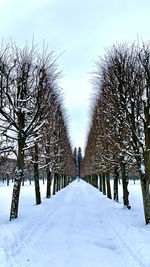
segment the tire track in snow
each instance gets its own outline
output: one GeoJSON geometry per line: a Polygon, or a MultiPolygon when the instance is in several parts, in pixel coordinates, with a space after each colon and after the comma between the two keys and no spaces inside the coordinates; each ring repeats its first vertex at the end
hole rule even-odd
{"type": "MultiPolygon", "coordinates": [[[[107,226],[108,231],[107,234],[111,237],[115,236],[114,237],[118,244],[117,248],[118,252],[122,252],[118,254],[122,255],[125,258],[132,259],[134,265],[130,265],[136,267],[150,267],[145,265],[144,265],[140,259],[128,246],[124,240],[119,234],[116,230],[115,228],[110,221],[109,219],[108,221],[108,215],[107,217],[105,216],[106,210],[103,209],[103,206],[102,209],[103,210],[102,214],[99,214],[99,215],[101,219],[101,223],[102,221],[104,226],[108,225],[107,226]],[[110,231],[110,229],[113,229],[113,231],[110,231]]],[[[98,192],[99,195],[97,196],[102,196],[104,200],[105,200],[103,195],[102,194],[101,195],[97,189],[93,187],[89,184],[90,188],[91,186],[92,191],[98,192]]],[[[92,198],[93,194],[90,194],[90,198],[92,198]]],[[[92,202],[90,199],[89,203],[92,202]]],[[[95,197],[94,199],[93,203],[95,201],[95,197]]]]}
{"type": "Polygon", "coordinates": [[[118,241],[119,247],[118,247],[120,251],[125,257],[126,258],[130,258],[135,261],[134,266],[135,267],[135,266],[140,267],[149,267],[145,265],[144,265],[140,259],[129,247],[124,240],[116,230],[115,228],[109,220],[109,224],[107,220],[107,222],[108,226],[112,228],[110,229],[113,229],[113,233],[116,238],[117,240],[118,238],[118,241]]]}
{"type": "MultiPolygon", "coordinates": [[[[107,224],[108,228],[109,229],[113,229],[112,236],[115,236],[118,241],[119,246],[118,247],[119,250],[118,251],[120,250],[121,254],[125,256],[125,258],[130,258],[135,261],[134,265],[134,267],[136,266],[135,264],[137,264],[138,267],[150,267],[150,265],[146,266],[148,265],[143,264],[141,260],[134,252],[130,247],[129,249],[129,243],[126,243],[122,236],[119,233],[116,229],[115,227],[110,220],[110,216],[108,217],[105,216],[106,210],[103,209],[103,206],[102,209],[103,218],[105,218],[104,223],[107,224]]],[[[105,198],[107,200],[101,192],[100,195],[103,199],[105,202],[105,198]]],[[[97,191],[98,190],[94,188],[94,191],[95,189],[99,194],[99,191],[97,191]]],[[[131,244],[134,241],[130,241],[131,244]]]]}
{"type": "MultiPolygon", "coordinates": [[[[28,228],[27,229],[27,235],[24,235],[24,238],[20,238],[20,236],[16,235],[16,239],[14,241],[14,245],[10,244],[10,241],[9,244],[9,249],[10,247],[9,253],[7,249],[7,255],[11,260],[9,265],[10,267],[15,266],[19,267],[23,265],[19,264],[21,265],[18,265],[18,256],[19,254],[23,254],[23,250],[29,250],[31,246],[32,249],[32,244],[34,241],[32,237],[33,237],[33,233],[37,232],[38,234],[38,229],[39,230],[41,226],[43,229],[44,224],[47,223],[48,214],[50,218],[52,218],[60,207],[62,206],[65,198],[65,194],[62,194],[60,198],[59,195],[55,196],[52,196],[49,200],[48,198],[47,202],[52,200],[53,202],[57,201],[57,208],[56,210],[56,206],[53,207],[53,203],[50,203],[51,207],[49,211],[47,206],[47,211],[40,219],[38,223],[36,223],[32,228],[30,224],[28,228]]],[[[57,194],[60,194],[68,188],[64,188],[57,194]]]]}

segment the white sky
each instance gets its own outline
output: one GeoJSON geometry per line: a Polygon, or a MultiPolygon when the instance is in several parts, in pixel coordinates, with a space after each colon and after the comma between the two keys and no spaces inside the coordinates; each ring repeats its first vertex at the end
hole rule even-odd
{"type": "Polygon", "coordinates": [[[89,105],[92,91],[92,87],[90,81],[91,76],[89,73],[95,70],[94,61],[104,54],[104,47],[108,47],[117,42],[135,40],[138,36],[144,40],[150,40],[150,0],[0,0],[0,39],[9,40],[11,36],[19,46],[23,46],[26,40],[30,43],[34,32],[35,40],[41,46],[44,39],[49,45],[49,51],[54,50],[58,56],[65,49],[65,53],[58,59],[59,68],[63,70],[64,77],[62,78],[61,85],[63,87],[65,98],[65,103],[70,119],[70,134],[73,146],[80,146],[84,148],[88,128],[89,116],[89,105]]]}

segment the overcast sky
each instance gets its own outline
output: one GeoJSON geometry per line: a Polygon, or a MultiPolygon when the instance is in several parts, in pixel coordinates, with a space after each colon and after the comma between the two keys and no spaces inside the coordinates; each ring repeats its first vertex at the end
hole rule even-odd
{"type": "Polygon", "coordinates": [[[63,55],[58,59],[59,67],[63,72],[63,77],[60,84],[63,88],[65,99],[65,107],[67,108],[70,119],[70,134],[73,146],[80,146],[84,149],[89,122],[89,110],[92,88],[90,80],[91,76],[89,73],[95,70],[94,61],[104,54],[104,48],[109,47],[116,42],[135,40],[138,34],[144,40],[150,40],[150,0],[60,0],[0,0],[0,39],[8,40],[12,37],[18,46],[23,46],[26,40],[30,43],[34,32],[35,40],[41,47],[44,39],[49,45],[49,51],[54,50],[57,55],[64,51],[63,55]]]}

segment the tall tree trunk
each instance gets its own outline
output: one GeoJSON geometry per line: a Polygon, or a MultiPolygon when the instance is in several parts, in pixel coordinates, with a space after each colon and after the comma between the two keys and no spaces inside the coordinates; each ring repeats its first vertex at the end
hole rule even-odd
{"type": "Polygon", "coordinates": [[[98,188],[98,176],[99,175],[95,174],[95,187],[98,188]]]}
{"type": "Polygon", "coordinates": [[[95,180],[95,174],[92,175],[93,179],[93,186],[96,187],[95,180]]]}
{"type": "Polygon", "coordinates": [[[68,186],[67,185],[67,178],[65,174],[64,176],[64,187],[68,186]]]}
{"type": "Polygon", "coordinates": [[[98,173],[97,177],[98,175],[98,188],[100,191],[100,177],[98,173]]]}
{"type": "Polygon", "coordinates": [[[116,167],[114,167],[114,176],[113,174],[114,182],[114,200],[118,202],[119,200],[118,189],[118,185],[119,175],[118,168],[116,167]]]}
{"type": "Polygon", "coordinates": [[[105,173],[102,174],[103,178],[102,182],[103,180],[103,194],[106,195],[106,184],[105,177],[105,173]]]}
{"type": "Polygon", "coordinates": [[[22,182],[22,186],[24,186],[24,177],[23,175],[22,182]]]}
{"type": "Polygon", "coordinates": [[[123,201],[124,205],[128,207],[128,208],[132,208],[129,206],[129,198],[128,183],[128,178],[126,174],[126,165],[123,161],[121,164],[122,179],[123,193],[123,201]]]}
{"type": "MultiPolygon", "coordinates": [[[[147,151],[145,151],[144,160],[144,166],[142,166],[141,159],[140,157],[136,157],[137,163],[137,164],[139,171],[141,186],[142,192],[143,204],[144,210],[145,222],[146,224],[150,224],[150,149],[147,149],[147,151]]],[[[149,147],[149,144],[147,144],[147,147],[149,147]]]]}
{"type": "Polygon", "coordinates": [[[36,201],[36,205],[40,204],[41,202],[40,188],[39,183],[39,178],[38,163],[38,145],[39,144],[35,143],[35,153],[34,168],[34,173],[35,189],[36,201]]]}
{"type": "Polygon", "coordinates": [[[59,190],[59,177],[57,172],[56,174],[56,192],[60,191],[59,190]]]}
{"type": "MultiPolygon", "coordinates": [[[[141,183],[143,200],[144,208],[145,220],[146,224],[150,224],[150,126],[149,128],[150,122],[150,103],[149,105],[150,97],[150,89],[149,76],[147,81],[148,85],[147,90],[148,100],[148,104],[144,106],[145,122],[144,126],[145,138],[145,147],[146,149],[144,153],[144,163],[145,169],[143,172],[143,177],[141,177],[141,183]]],[[[147,72],[147,66],[146,69],[146,74],[147,72]]]]}
{"type": "Polygon", "coordinates": [[[46,198],[50,198],[51,196],[51,173],[49,167],[49,165],[46,170],[47,176],[47,185],[46,198]]]}
{"type": "Polygon", "coordinates": [[[54,173],[53,187],[53,193],[51,194],[55,195],[56,193],[56,182],[57,176],[56,178],[56,173],[54,173]]]}
{"type": "Polygon", "coordinates": [[[92,175],[90,175],[90,183],[92,186],[92,175]]]}
{"type": "Polygon", "coordinates": [[[61,188],[61,176],[62,175],[58,174],[59,181],[58,185],[58,189],[60,192],[61,188]]]}
{"type": "Polygon", "coordinates": [[[90,175],[91,185],[93,185],[93,177],[94,176],[90,175]]]}
{"type": "Polygon", "coordinates": [[[99,174],[100,184],[100,190],[102,193],[102,174],[99,174]]]}
{"type": "Polygon", "coordinates": [[[92,179],[92,185],[95,186],[95,179],[94,175],[91,175],[92,179]]]}
{"type": "Polygon", "coordinates": [[[145,220],[146,224],[150,224],[150,188],[149,190],[150,184],[148,179],[142,178],[141,181],[142,194],[143,198],[143,202],[144,210],[145,220]]]}
{"type": "Polygon", "coordinates": [[[12,219],[16,219],[18,216],[19,199],[20,195],[21,182],[23,177],[24,163],[24,153],[23,149],[25,144],[25,138],[22,136],[21,129],[19,133],[18,144],[18,149],[17,164],[15,176],[14,180],[14,184],[12,198],[10,214],[10,222],[12,219]]]}
{"type": "Polygon", "coordinates": [[[60,191],[62,188],[62,179],[63,175],[61,173],[60,175],[60,191]]]}
{"type": "Polygon", "coordinates": [[[61,178],[62,181],[61,185],[61,189],[65,188],[64,187],[64,176],[63,174],[61,178]]]}
{"type": "Polygon", "coordinates": [[[7,175],[7,186],[9,186],[9,175],[7,175]]]}
{"type": "Polygon", "coordinates": [[[107,192],[107,197],[111,199],[112,199],[111,192],[110,179],[110,177],[109,172],[106,172],[106,178],[107,192]]]}

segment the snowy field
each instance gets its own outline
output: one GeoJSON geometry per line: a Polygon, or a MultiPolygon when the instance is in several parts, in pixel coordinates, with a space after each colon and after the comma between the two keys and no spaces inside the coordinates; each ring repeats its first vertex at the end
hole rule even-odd
{"type": "Polygon", "coordinates": [[[145,226],[142,204],[141,192],[139,182],[134,185],[131,181],[129,185],[131,210],[123,208],[122,201],[122,197],[120,192],[120,202],[118,203],[108,199],[104,196],[95,188],[81,180],[78,182],[77,180],[59,192],[50,199],[45,199],[46,185],[41,184],[42,204],[38,206],[35,205],[34,186],[27,183],[22,187],[19,210],[19,217],[16,221],[9,222],[9,214],[12,189],[12,184],[8,188],[6,184],[0,183],[0,267],[26,267],[30,266],[35,267],[98,267],[150,267],[150,226],[145,226]]]}

